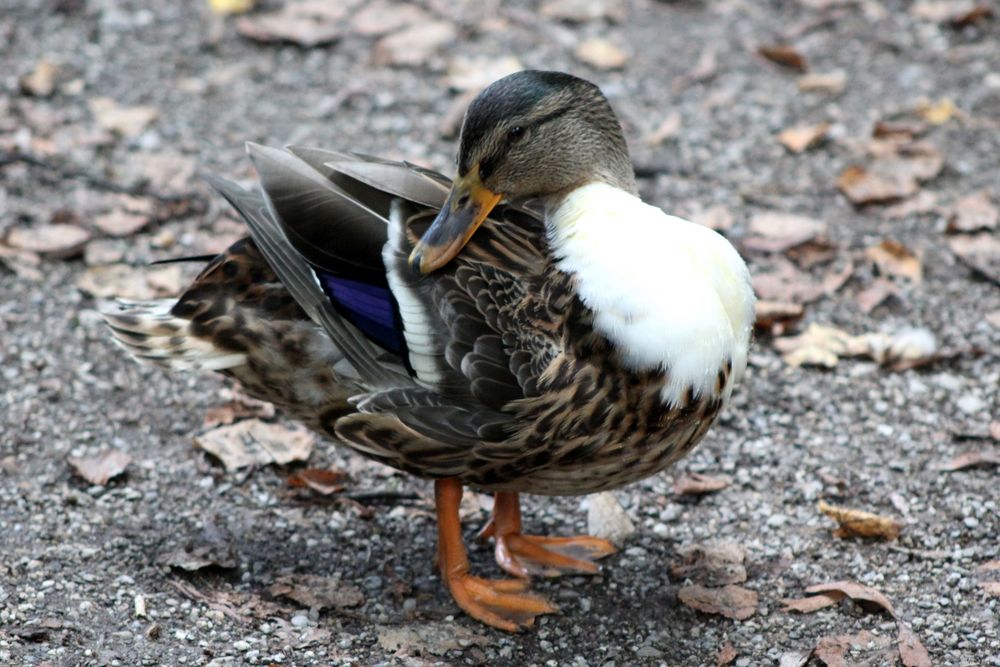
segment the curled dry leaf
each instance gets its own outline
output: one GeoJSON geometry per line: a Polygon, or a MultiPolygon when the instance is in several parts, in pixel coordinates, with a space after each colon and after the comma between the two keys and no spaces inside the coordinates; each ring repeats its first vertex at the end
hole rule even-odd
{"type": "Polygon", "coordinates": [[[943,167],[944,159],[940,152],[931,145],[923,143],[911,143],[900,145],[893,144],[885,147],[884,154],[879,155],[866,166],[854,165],[847,168],[838,177],[837,186],[853,204],[862,205],[891,202],[911,196],[917,192],[920,184],[937,176],[943,167]]]}
{"type": "Polygon", "coordinates": [[[326,609],[341,609],[355,607],[364,602],[364,595],[359,588],[336,579],[313,575],[290,575],[281,577],[267,590],[272,596],[288,598],[307,608],[322,611],[326,609]]]}
{"type": "Polygon", "coordinates": [[[883,594],[875,589],[850,581],[843,580],[830,583],[813,585],[806,588],[805,592],[809,594],[822,594],[840,600],[847,597],[857,602],[869,610],[884,610],[895,618],[895,612],[891,603],[883,594]]]}
{"type": "Polygon", "coordinates": [[[194,438],[194,444],[219,459],[228,471],[252,465],[265,465],[271,463],[282,465],[296,461],[305,461],[311,455],[316,439],[312,433],[303,429],[291,429],[279,424],[270,424],[257,419],[251,419],[216,428],[194,438]]]}
{"type": "Polygon", "coordinates": [[[924,134],[930,130],[929,123],[910,117],[896,117],[898,118],[878,120],[875,124],[872,131],[873,138],[900,142],[908,142],[924,134]]]}
{"type": "Polygon", "coordinates": [[[758,48],[758,53],[768,60],[780,66],[801,72],[807,71],[808,65],[806,58],[796,49],[789,45],[778,44],[774,45],[763,45],[758,48]]]}
{"type": "Polygon", "coordinates": [[[45,277],[38,268],[41,263],[40,257],[35,253],[29,251],[13,248],[0,242],[0,263],[1,263],[21,278],[34,281],[40,281],[45,277]]]}
{"type": "Polygon", "coordinates": [[[722,646],[721,646],[716,656],[716,667],[723,667],[730,664],[738,657],[738,653],[735,648],[731,643],[727,642],[722,646]]]}
{"type": "Polygon", "coordinates": [[[351,28],[354,33],[370,37],[382,36],[399,30],[407,26],[429,21],[431,17],[423,9],[412,3],[400,3],[378,0],[367,3],[354,14],[351,20],[351,28]]]}
{"type": "Polygon", "coordinates": [[[619,47],[609,40],[599,37],[591,37],[580,43],[575,51],[575,55],[578,60],[599,70],[610,70],[623,68],[629,59],[628,54],[619,47]]]}
{"type": "Polygon", "coordinates": [[[821,143],[826,137],[831,125],[828,121],[813,125],[804,125],[791,127],[784,130],[778,135],[779,142],[792,153],[800,153],[821,143]]]}
{"type": "Polygon", "coordinates": [[[723,489],[731,484],[731,480],[726,476],[714,477],[694,472],[688,472],[674,482],[673,487],[675,494],[680,495],[702,495],[715,492],[723,489]]]}
{"type": "Polygon", "coordinates": [[[962,470],[977,467],[1000,466],[1000,452],[993,450],[978,450],[964,453],[956,456],[937,466],[938,470],[948,472],[962,470]]]}
{"type": "Polygon", "coordinates": [[[921,190],[917,194],[910,198],[902,201],[897,204],[885,208],[882,212],[883,217],[887,219],[892,219],[905,218],[914,215],[924,214],[933,212],[937,210],[938,198],[935,193],[925,190],[921,190]]]}
{"type": "Polygon", "coordinates": [[[909,248],[891,239],[884,239],[880,243],[865,250],[865,255],[878,266],[879,272],[883,275],[904,277],[916,283],[920,283],[922,279],[922,264],[920,260],[909,248]]]}
{"type": "Polygon", "coordinates": [[[418,66],[423,64],[437,52],[444,45],[456,39],[457,31],[454,25],[447,21],[425,21],[411,25],[399,32],[383,37],[376,43],[373,58],[375,63],[379,65],[406,66],[418,66]]]}
{"type": "Polygon", "coordinates": [[[615,496],[609,492],[601,492],[587,498],[587,514],[588,534],[608,540],[619,546],[624,543],[626,539],[636,532],[635,526],[615,496]]]}
{"type": "Polygon", "coordinates": [[[98,124],[107,131],[116,133],[126,138],[131,138],[137,136],[156,120],[158,112],[155,108],[148,106],[138,106],[128,107],[120,106],[115,100],[105,97],[96,97],[89,101],[90,110],[98,124]]]}
{"type": "Polygon", "coordinates": [[[1000,211],[993,202],[989,191],[985,190],[963,197],[953,204],[949,209],[947,231],[952,232],[972,232],[996,228],[1000,215],[1000,211]]]}
{"type": "Polygon", "coordinates": [[[206,412],[203,422],[204,428],[213,428],[217,426],[231,424],[239,420],[249,418],[258,418],[266,420],[274,418],[276,411],[275,406],[269,402],[258,400],[242,394],[233,394],[232,400],[209,408],[206,412]]]}
{"type": "Polygon", "coordinates": [[[747,574],[744,564],[745,550],[737,543],[717,540],[707,542],[678,549],[679,560],[670,566],[670,572],[673,577],[683,580],[687,579],[702,585],[715,587],[746,582],[747,574]]]}
{"type": "Polygon", "coordinates": [[[827,293],[823,285],[814,280],[809,274],[798,269],[788,261],[782,260],[772,264],[767,271],[759,271],[752,276],[752,284],[755,292],[760,299],[806,304],[813,302],[827,293]]]}
{"type": "Polygon", "coordinates": [[[869,537],[895,541],[902,529],[902,524],[895,519],[860,510],[830,505],[820,499],[818,509],[824,514],[837,522],[840,527],[833,533],[837,537],[869,537]]]}
{"type": "Polygon", "coordinates": [[[800,304],[786,302],[763,300],[758,300],[755,304],[755,330],[758,335],[782,335],[793,327],[804,317],[804,307],[800,304]]]}
{"type": "Polygon", "coordinates": [[[330,495],[341,491],[346,487],[342,483],[347,477],[346,473],[338,469],[324,469],[308,468],[297,472],[287,478],[288,485],[295,488],[308,488],[322,495],[330,495]]]}
{"type": "Polygon", "coordinates": [[[75,473],[90,483],[96,485],[104,486],[111,479],[123,473],[132,460],[130,455],[120,450],[112,449],[105,451],[94,457],[70,457],[68,460],[75,473]]]}
{"type": "Polygon", "coordinates": [[[827,73],[811,73],[800,76],[797,80],[797,85],[800,91],[805,92],[819,92],[834,95],[841,93],[846,88],[847,80],[847,75],[845,71],[841,70],[835,70],[827,73]]]}
{"type": "Polygon", "coordinates": [[[347,8],[345,4],[320,0],[294,0],[284,5],[277,11],[241,18],[236,25],[237,31],[243,36],[255,41],[267,43],[276,42],[287,42],[308,48],[332,42],[340,38],[347,8]]]}
{"type": "Polygon", "coordinates": [[[491,643],[488,637],[451,622],[440,622],[421,624],[408,624],[404,627],[386,627],[378,629],[377,641],[381,648],[398,656],[422,656],[431,655],[442,656],[453,650],[464,650],[472,646],[487,646],[491,643]]]}
{"type": "Polygon", "coordinates": [[[772,211],[753,215],[748,226],[749,236],[743,240],[742,244],[745,250],[764,252],[783,252],[812,240],[827,231],[827,224],[821,220],[799,215],[772,211]]]}
{"type": "Polygon", "coordinates": [[[809,597],[798,599],[782,599],[781,603],[785,606],[780,610],[786,612],[812,613],[821,609],[837,604],[839,600],[837,596],[818,594],[809,597]]]}
{"type": "Polygon", "coordinates": [[[933,334],[924,328],[905,329],[894,334],[884,333],[873,333],[854,336],[840,329],[813,323],[805,332],[797,336],[775,339],[774,344],[787,363],[793,366],[812,365],[830,368],[836,366],[841,357],[867,356],[880,364],[896,370],[903,370],[934,361],[937,345],[933,334]]]}
{"type": "Polygon", "coordinates": [[[949,98],[942,98],[936,101],[924,100],[920,102],[915,110],[918,116],[931,125],[941,125],[947,122],[956,114],[958,110],[953,101],[949,98]]]}
{"type": "Polygon", "coordinates": [[[106,265],[89,267],[77,280],[77,288],[86,293],[101,298],[119,298],[139,300],[177,295],[183,286],[183,271],[179,265],[170,265],[150,267],[134,267],[123,264],[106,265]]]}
{"type": "Polygon", "coordinates": [[[703,613],[714,614],[737,620],[745,620],[755,615],[758,602],[758,594],[754,591],[730,584],[719,588],[710,588],[699,585],[691,585],[682,587],[678,592],[678,597],[683,604],[703,613]]]}
{"type": "Polygon", "coordinates": [[[778,667],[805,667],[809,660],[813,655],[813,650],[805,651],[789,651],[782,654],[779,659],[778,667]]]}
{"type": "Polygon", "coordinates": [[[80,254],[91,237],[90,232],[74,225],[57,223],[30,227],[17,226],[10,230],[5,240],[7,246],[55,259],[62,259],[74,257],[80,254]]]}
{"type": "Polygon", "coordinates": [[[57,65],[50,61],[44,59],[39,61],[31,72],[20,77],[18,81],[21,90],[24,94],[36,97],[49,97],[56,91],[56,79],[59,69],[57,65]]]}
{"type": "Polygon", "coordinates": [[[955,236],[948,239],[948,246],[958,259],[981,277],[1000,286],[1000,238],[993,234],[986,232],[976,234],[955,236]]]}
{"type": "Polygon", "coordinates": [[[861,311],[866,314],[870,313],[887,299],[892,296],[898,296],[899,292],[899,288],[893,283],[883,278],[878,278],[871,284],[857,293],[855,299],[861,311]]]}
{"type": "Polygon", "coordinates": [[[108,235],[120,237],[129,236],[136,233],[150,222],[150,217],[147,215],[132,213],[121,209],[117,209],[95,217],[94,224],[99,230],[108,235]]]}
{"type": "Polygon", "coordinates": [[[929,655],[926,649],[907,624],[899,621],[898,626],[899,633],[898,638],[898,647],[901,661],[904,667],[932,667],[932,663],[929,655]]]}

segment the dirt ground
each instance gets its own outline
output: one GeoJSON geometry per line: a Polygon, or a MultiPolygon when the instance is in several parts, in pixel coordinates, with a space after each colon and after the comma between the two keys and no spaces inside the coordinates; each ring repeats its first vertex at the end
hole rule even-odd
{"type": "MultiPolygon", "coordinates": [[[[0,0],[0,236],[59,222],[92,232],[85,256],[66,259],[10,254],[10,235],[0,278],[0,663],[14,665],[327,665],[331,664],[664,665],[887,664],[1000,665],[1000,601],[987,564],[1000,558],[997,466],[941,471],[940,466],[963,452],[998,452],[987,431],[1000,414],[1000,279],[957,258],[945,229],[956,201],[985,190],[995,205],[1000,195],[1000,19],[964,16],[950,4],[864,0],[612,2],[570,3],[424,1],[408,20],[424,26],[391,42],[379,35],[403,9],[387,2],[360,22],[358,2],[328,2],[346,15],[314,23],[338,33],[319,46],[260,42],[239,32],[240,18],[214,18],[200,0],[0,0]],[[622,116],[647,201],[683,215],[711,215],[737,244],[750,235],[753,216],[778,211],[822,220],[830,259],[801,269],[800,278],[821,282],[852,261],[848,282],[809,297],[795,333],[816,322],[857,334],[923,326],[947,358],[899,372],[865,359],[842,359],[830,369],[786,364],[769,334],[758,336],[747,377],[721,422],[678,469],[616,493],[638,529],[599,577],[540,581],[536,587],[563,610],[516,637],[493,631],[460,614],[433,572],[434,524],[429,486],[320,443],[308,466],[338,466],[351,474],[344,493],[325,497],[289,488],[286,479],[295,466],[228,471],[192,445],[209,408],[224,403],[230,389],[221,378],[175,374],[135,364],[111,343],[96,313],[94,294],[110,288],[77,283],[104,263],[141,267],[151,260],[216,251],[241,230],[192,171],[214,171],[251,182],[243,141],[315,145],[409,159],[449,172],[462,93],[510,66],[568,70],[599,82],[622,116]],[[845,167],[866,162],[875,122],[894,118],[944,156],[944,167],[912,189],[923,200],[894,216],[884,205],[854,206],[835,185],[845,167]],[[677,592],[692,582],[669,571],[684,549],[711,539],[736,543],[746,551],[746,587],[759,595],[753,615],[740,621],[683,605],[677,592]],[[810,614],[782,612],[783,598],[804,598],[807,586],[851,580],[883,592],[899,620],[847,600],[810,614]],[[904,528],[896,541],[835,537],[835,524],[816,509],[820,500],[897,518],[904,528]],[[341,587],[361,600],[324,610],[279,596],[273,586],[292,574],[341,587]],[[126,473],[101,486],[80,479],[67,461],[111,449],[131,455],[126,473]],[[888,238],[913,251],[923,276],[874,265],[865,250],[888,238]],[[785,128],[827,122],[826,141],[794,154],[775,138],[785,128]],[[672,484],[686,472],[729,478],[731,484],[713,494],[679,495],[672,484]],[[909,627],[931,656],[927,661],[896,646],[901,626],[909,627]],[[801,91],[798,55],[812,74],[836,73],[817,90],[801,91]],[[792,44],[783,67],[759,55],[758,46],[792,44]],[[175,568],[177,553],[199,554],[207,567],[175,568]],[[125,207],[140,212],[96,226],[96,219],[125,207]],[[122,231],[135,216],[155,219],[136,231],[122,231]],[[871,307],[872,287],[893,293],[871,307]],[[600,38],[622,50],[606,52],[587,38],[600,38]]],[[[588,529],[581,500],[530,497],[524,509],[529,530],[568,534],[588,529]]],[[[784,259],[780,252],[746,252],[754,274],[766,273],[784,259]]],[[[471,547],[475,569],[495,576],[489,547],[471,547]]],[[[486,519],[488,502],[469,503],[467,537],[486,519]]],[[[171,272],[139,291],[170,291],[179,278],[171,272]]]]}

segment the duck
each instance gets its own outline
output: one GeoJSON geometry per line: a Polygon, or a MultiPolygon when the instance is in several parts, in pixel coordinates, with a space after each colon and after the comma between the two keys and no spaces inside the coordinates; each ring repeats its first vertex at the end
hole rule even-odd
{"type": "Polygon", "coordinates": [[[530,590],[531,577],[597,573],[615,545],[596,536],[536,536],[523,532],[519,495],[577,496],[616,489],[664,471],[701,442],[745,373],[754,317],[754,298],[747,266],[723,235],[642,202],[621,124],[599,86],[565,72],[525,70],[494,81],[471,102],[462,123],[454,180],[422,167],[356,153],[313,148],[246,145],[260,182],[251,191],[215,175],[208,180],[248,223],[249,235],[212,259],[179,298],[100,304],[115,340],[138,359],[175,369],[213,371],[235,379],[253,397],[272,402],[289,417],[370,459],[434,483],[439,576],[459,608],[482,623],[511,632],[531,627],[539,616],[556,612],[556,605],[530,590]],[[472,574],[458,511],[465,487],[494,495],[493,511],[479,538],[493,540],[495,561],[510,577],[490,579],[472,574]]]}

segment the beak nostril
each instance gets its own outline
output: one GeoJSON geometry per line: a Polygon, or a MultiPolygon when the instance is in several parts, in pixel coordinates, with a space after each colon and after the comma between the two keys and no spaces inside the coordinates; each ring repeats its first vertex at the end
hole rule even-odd
{"type": "Polygon", "coordinates": [[[459,208],[464,208],[468,205],[469,201],[469,195],[463,195],[458,199],[457,204],[459,208]]]}

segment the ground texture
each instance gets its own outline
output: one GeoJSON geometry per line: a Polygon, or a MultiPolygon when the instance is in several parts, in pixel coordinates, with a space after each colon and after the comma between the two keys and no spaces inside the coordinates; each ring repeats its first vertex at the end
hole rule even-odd
{"type": "MultiPolygon", "coordinates": [[[[882,591],[937,665],[1000,665],[1000,601],[980,566],[1000,557],[999,476],[991,466],[943,472],[937,466],[966,451],[996,452],[987,425],[998,416],[1000,301],[997,279],[958,260],[944,231],[953,202],[986,189],[996,202],[1000,127],[1000,20],[965,16],[945,3],[707,1],[592,3],[564,18],[552,13],[568,3],[420,3],[415,34],[390,24],[403,5],[377,4],[363,24],[356,3],[327,3],[345,16],[307,19],[336,33],[318,47],[254,41],[252,25],[212,16],[202,2],[81,0],[0,3],[0,236],[57,222],[94,232],[83,260],[5,254],[14,270],[0,270],[0,663],[13,665],[464,664],[517,665],[758,665],[795,664],[821,643],[812,664],[897,664],[898,621],[847,600],[809,615],[782,612],[782,598],[801,598],[809,585],[848,579],[882,591]],[[754,215],[778,210],[823,220],[833,259],[800,271],[817,282],[849,259],[856,267],[845,285],[809,297],[798,331],[815,321],[856,333],[925,326],[954,357],[900,373],[863,359],[843,359],[832,369],[789,366],[764,334],[757,341],[745,384],[702,446],[676,470],[616,494],[638,528],[599,577],[548,580],[536,586],[563,609],[520,636],[497,633],[460,615],[433,572],[434,530],[429,487],[321,443],[307,465],[341,467],[351,475],[344,495],[320,496],[288,488],[289,466],[227,471],[192,445],[209,408],[225,402],[226,382],[137,366],[111,345],[93,307],[104,283],[77,285],[103,263],[140,267],[152,260],[215,250],[241,230],[190,170],[211,170],[250,181],[243,142],[312,144],[409,159],[450,172],[456,108],[499,64],[570,70],[600,83],[622,116],[648,201],[680,214],[733,218],[727,232],[738,244],[754,215]],[[848,165],[866,164],[874,123],[898,115],[944,157],[944,167],[919,187],[926,204],[891,218],[883,206],[855,207],[835,186],[848,165]],[[759,595],[752,617],[740,621],[693,610],[677,594],[688,581],[669,572],[680,551],[709,539],[734,542],[746,550],[746,587],[759,595]],[[819,499],[897,517],[904,528],[893,542],[834,537],[832,521],[816,511],[819,499]],[[923,269],[920,281],[876,270],[863,251],[886,238],[913,250],[923,269]],[[125,473],[101,487],[76,476],[67,460],[122,449],[133,458],[125,473]],[[813,92],[799,90],[797,72],[758,55],[758,46],[789,43],[813,73],[842,72],[813,92]],[[350,599],[329,609],[279,596],[278,580],[338,586],[350,599]],[[830,121],[826,142],[795,155],[776,140],[781,129],[830,121]],[[677,495],[672,480],[686,471],[730,478],[730,486],[706,495],[677,495]],[[156,219],[132,234],[120,217],[95,230],[94,220],[125,207],[156,219]],[[858,295],[887,282],[895,294],[873,307],[858,295]],[[204,563],[178,570],[176,553],[202,554],[204,563]],[[605,53],[591,37],[607,40],[623,53],[605,53]]],[[[586,513],[577,499],[529,498],[525,510],[528,529],[567,534],[586,530],[586,513]]],[[[487,516],[485,501],[468,504],[468,536],[487,516]]],[[[747,252],[755,274],[774,268],[774,254],[747,252]]],[[[489,548],[473,546],[474,567],[495,573],[489,548]]],[[[164,273],[163,284],[143,284],[139,293],[176,288],[176,275],[164,273]]]]}

